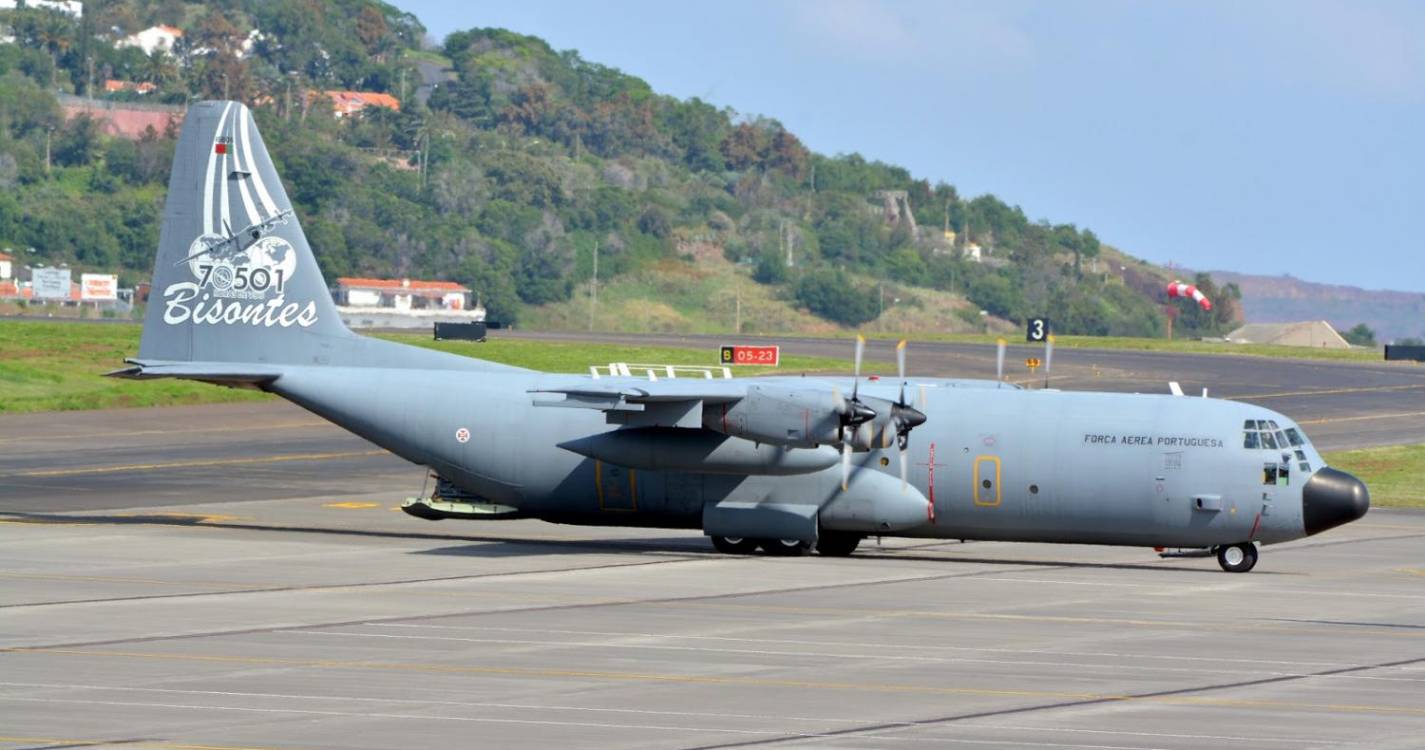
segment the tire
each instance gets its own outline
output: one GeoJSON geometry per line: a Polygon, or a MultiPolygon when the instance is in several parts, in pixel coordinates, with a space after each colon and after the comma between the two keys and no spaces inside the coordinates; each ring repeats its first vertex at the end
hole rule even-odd
{"type": "Polygon", "coordinates": [[[795,539],[764,539],[757,542],[763,551],[770,556],[782,556],[791,557],[800,556],[806,553],[810,547],[808,543],[795,539]]]}
{"type": "Polygon", "coordinates": [[[1249,542],[1240,544],[1219,546],[1216,551],[1219,564],[1225,572],[1236,573],[1246,573],[1253,569],[1259,558],[1259,554],[1255,544],[1249,542]]]}
{"type": "Polygon", "coordinates": [[[735,537],[712,536],[711,541],[716,550],[725,554],[734,554],[745,555],[754,553],[759,545],[758,540],[735,537]]]}
{"type": "Polygon", "coordinates": [[[818,553],[824,556],[843,557],[851,555],[858,546],[862,538],[859,534],[844,532],[838,532],[822,531],[819,537],[816,548],[818,553]]]}

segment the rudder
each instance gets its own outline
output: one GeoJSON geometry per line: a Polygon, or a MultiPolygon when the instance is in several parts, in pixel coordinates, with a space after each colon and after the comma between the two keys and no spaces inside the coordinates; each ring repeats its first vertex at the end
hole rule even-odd
{"type": "Polygon", "coordinates": [[[323,364],[336,349],[347,349],[357,338],[344,326],[249,109],[239,102],[207,101],[190,106],[176,147],[149,302],[139,353],[140,360],[323,364]]]}

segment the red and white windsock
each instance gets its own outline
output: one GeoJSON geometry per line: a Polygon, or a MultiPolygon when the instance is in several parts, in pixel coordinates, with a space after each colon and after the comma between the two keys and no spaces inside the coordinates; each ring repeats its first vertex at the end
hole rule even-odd
{"type": "Polygon", "coordinates": [[[1191,298],[1199,305],[1202,310],[1209,311],[1212,309],[1212,302],[1199,290],[1193,285],[1184,283],[1175,280],[1167,286],[1167,293],[1170,298],[1191,298]]]}

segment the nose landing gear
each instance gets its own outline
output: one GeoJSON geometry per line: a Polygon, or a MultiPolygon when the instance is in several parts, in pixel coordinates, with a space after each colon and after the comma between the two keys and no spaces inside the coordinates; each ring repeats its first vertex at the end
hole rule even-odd
{"type": "Polygon", "coordinates": [[[1224,572],[1239,573],[1244,573],[1253,569],[1259,557],[1256,545],[1250,542],[1233,545],[1225,545],[1217,547],[1215,551],[1219,563],[1224,572]]]}

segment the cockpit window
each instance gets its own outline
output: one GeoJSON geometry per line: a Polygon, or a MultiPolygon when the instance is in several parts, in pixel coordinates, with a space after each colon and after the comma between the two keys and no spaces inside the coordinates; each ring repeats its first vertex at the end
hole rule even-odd
{"type": "Polygon", "coordinates": [[[1244,431],[1243,448],[1250,450],[1262,449],[1269,450],[1288,450],[1305,446],[1308,441],[1298,428],[1292,427],[1282,428],[1273,420],[1244,419],[1244,431]]]}

